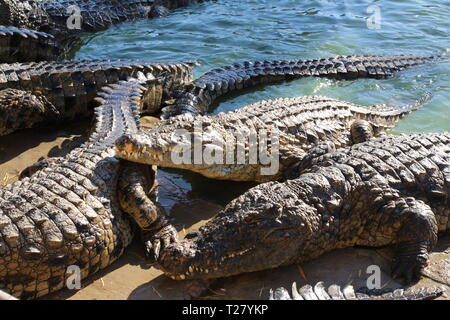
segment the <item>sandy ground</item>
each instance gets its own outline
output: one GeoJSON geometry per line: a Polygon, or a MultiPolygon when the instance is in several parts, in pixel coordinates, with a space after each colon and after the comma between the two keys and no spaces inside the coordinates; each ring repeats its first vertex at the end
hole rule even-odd
{"type": "MultiPolygon", "coordinates": [[[[220,280],[210,289],[205,298],[212,299],[267,299],[271,288],[282,286],[290,288],[292,282],[296,281],[298,285],[311,284],[321,280],[328,284],[336,283],[340,285],[353,284],[355,288],[364,287],[367,277],[366,270],[369,265],[379,265],[382,271],[382,286],[388,288],[396,288],[401,285],[389,277],[389,263],[393,252],[389,249],[370,249],[348,248],[328,253],[309,263],[242,275],[220,280]]],[[[83,281],[81,290],[76,291],[64,290],[45,297],[51,299],[185,299],[187,282],[168,279],[161,272],[150,265],[144,258],[141,246],[136,240],[122,258],[101,272],[83,281]]],[[[228,195],[228,189],[238,193],[248,187],[226,182],[208,181],[192,175],[191,188],[184,188],[182,183],[173,179],[171,175],[160,171],[158,179],[161,185],[159,193],[162,201],[170,202],[169,212],[177,222],[177,227],[182,238],[187,232],[198,228],[222,208],[223,204],[235,196],[228,195]],[[219,202],[214,198],[221,198],[219,202]]],[[[82,134],[86,133],[90,122],[81,122],[53,131],[26,131],[0,138],[0,185],[15,181],[20,171],[43,156],[57,156],[62,155],[83,141],[82,134]]],[[[431,256],[430,263],[423,278],[415,287],[430,286],[444,287],[447,291],[441,299],[450,299],[450,236],[441,239],[431,256]]]]}

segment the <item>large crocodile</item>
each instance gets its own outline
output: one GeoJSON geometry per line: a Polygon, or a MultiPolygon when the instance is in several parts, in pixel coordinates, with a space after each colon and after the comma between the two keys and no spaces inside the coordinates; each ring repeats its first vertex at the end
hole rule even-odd
{"type": "Polygon", "coordinates": [[[9,26],[0,26],[0,63],[22,62],[52,60],[58,57],[64,57],[75,44],[68,41],[63,42],[57,41],[53,35],[43,32],[9,26]]]}
{"type": "Polygon", "coordinates": [[[272,300],[428,300],[437,298],[443,294],[443,288],[420,288],[416,289],[412,288],[407,289],[385,290],[370,290],[366,288],[355,291],[352,285],[347,285],[343,288],[337,285],[331,285],[326,289],[323,282],[319,282],[314,285],[314,287],[310,285],[305,285],[297,289],[297,285],[293,281],[292,288],[292,295],[283,287],[277,288],[274,292],[271,288],[269,299],[272,300]]]}
{"type": "Polygon", "coordinates": [[[94,99],[97,93],[104,85],[127,79],[138,72],[149,74],[162,79],[152,95],[142,101],[143,112],[148,108],[152,109],[160,105],[172,91],[192,80],[192,67],[197,63],[163,63],[157,64],[146,61],[112,60],[93,60],[91,61],[75,61],[24,63],[0,64],[0,135],[4,135],[19,129],[29,128],[39,124],[60,121],[70,120],[77,116],[85,117],[91,114],[95,104],[94,99]]]}
{"type": "Polygon", "coordinates": [[[173,99],[166,102],[167,106],[163,108],[162,118],[167,118],[184,113],[203,114],[208,111],[208,107],[220,96],[235,90],[252,87],[259,85],[312,76],[340,79],[375,78],[380,79],[388,77],[403,69],[434,60],[433,56],[428,57],[408,56],[350,55],[352,56],[338,56],[320,59],[300,60],[262,61],[237,63],[210,71],[194,81],[182,90],[174,92],[173,99]]]}
{"type": "Polygon", "coordinates": [[[216,216],[196,232],[188,234],[182,242],[172,244],[161,253],[159,263],[163,271],[172,279],[195,279],[224,277],[307,261],[331,250],[357,245],[377,247],[395,245],[395,258],[393,262],[392,274],[394,278],[401,277],[407,282],[419,277],[428,260],[428,254],[437,242],[438,234],[450,229],[450,133],[390,136],[372,139],[311,160],[311,167],[298,176],[284,182],[271,182],[258,185],[231,202],[216,216]]]}
{"type": "Polygon", "coordinates": [[[314,96],[280,99],[258,102],[229,113],[220,113],[214,116],[194,116],[189,113],[162,120],[156,128],[133,135],[125,135],[116,142],[117,155],[130,161],[160,166],[190,170],[201,174],[209,178],[226,180],[266,182],[281,179],[285,171],[300,159],[304,158],[313,147],[319,148],[319,144],[326,143],[323,153],[342,147],[367,140],[373,136],[379,136],[395,125],[401,117],[415,109],[418,104],[400,108],[388,108],[384,106],[365,107],[325,97],[314,96]]]}
{"type": "MultiPolygon", "coordinates": [[[[70,152],[67,156],[51,161],[49,165],[31,176],[0,189],[0,287],[19,298],[36,298],[64,287],[72,271],[69,266],[79,267],[82,279],[109,265],[119,257],[130,242],[133,235],[125,212],[132,216],[148,236],[156,233],[158,239],[167,239],[160,233],[173,234],[165,219],[147,196],[152,180],[148,167],[127,163],[115,157],[114,142],[121,134],[135,132],[139,129],[138,112],[141,100],[153,96],[158,89],[158,80],[138,72],[138,79],[131,78],[103,88],[99,100],[100,106],[96,108],[96,126],[86,143],[70,152]]],[[[165,68],[176,69],[178,64],[164,65],[155,62],[153,69],[165,68]]]]}

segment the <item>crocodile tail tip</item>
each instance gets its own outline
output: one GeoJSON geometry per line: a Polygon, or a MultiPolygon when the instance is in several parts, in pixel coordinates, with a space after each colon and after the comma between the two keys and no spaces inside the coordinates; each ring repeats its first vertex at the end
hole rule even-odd
{"type": "Polygon", "coordinates": [[[202,62],[201,61],[193,60],[191,61],[186,61],[185,63],[189,66],[193,67],[202,65],[202,62]]]}
{"type": "Polygon", "coordinates": [[[424,105],[430,102],[432,95],[431,93],[427,91],[412,105],[410,106],[410,110],[413,111],[414,111],[420,108],[424,105]]]}

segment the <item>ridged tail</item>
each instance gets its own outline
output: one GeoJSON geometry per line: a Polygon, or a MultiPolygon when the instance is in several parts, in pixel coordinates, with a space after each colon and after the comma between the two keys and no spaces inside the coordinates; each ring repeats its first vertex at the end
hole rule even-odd
{"type": "Polygon", "coordinates": [[[417,110],[420,108],[430,100],[430,94],[425,94],[413,104],[408,104],[401,107],[392,107],[385,104],[381,104],[372,106],[370,113],[366,114],[362,117],[366,120],[371,122],[374,129],[376,135],[380,134],[396,126],[400,119],[401,119],[412,112],[417,110]]]}
{"type": "Polygon", "coordinates": [[[100,105],[94,110],[96,122],[95,128],[89,139],[88,144],[103,147],[111,147],[116,139],[126,133],[136,133],[140,127],[139,118],[139,114],[140,98],[146,89],[143,85],[147,79],[142,79],[143,73],[141,79],[131,78],[128,80],[119,82],[103,88],[96,99],[100,105]]]}
{"type": "Polygon", "coordinates": [[[0,36],[10,36],[19,35],[23,37],[24,38],[28,38],[30,37],[36,39],[40,38],[44,39],[53,38],[53,36],[49,34],[29,29],[22,28],[18,28],[13,26],[4,26],[0,25],[0,36]]]}
{"type": "Polygon", "coordinates": [[[100,105],[94,109],[96,122],[95,127],[87,143],[91,146],[105,148],[113,146],[115,141],[124,134],[136,134],[140,127],[139,114],[142,107],[143,100],[148,99],[148,97],[155,97],[160,90],[161,78],[156,78],[150,73],[146,74],[139,72],[125,81],[120,81],[116,83],[102,88],[102,90],[95,99],[100,105]]]}
{"type": "Polygon", "coordinates": [[[331,285],[327,288],[325,287],[323,282],[318,282],[314,287],[310,285],[304,285],[298,289],[295,281],[292,285],[292,291],[291,295],[284,287],[277,288],[274,292],[271,288],[269,296],[269,300],[426,300],[435,299],[442,295],[444,291],[442,288],[434,288],[403,289],[389,290],[391,289],[375,290],[361,289],[356,292],[350,284],[341,289],[338,285],[331,285]]]}
{"type": "Polygon", "coordinates": [[[27,62],[35,62],[47,60],[54,60],[68,53],[71,48],[76,45],[76,42],[67,40],[63,42],[56,40],[53,35],[46,33],[24,28],[19,28],[11,26],[0,26],[0,63],[27,62]]]}
{"type": "Polygon", "coordinates": [[[166,119],[172,116],[184,113],[203,114],[207,111],[212,102],[220,96],[235,90],[253,87],[263,84],[271,83],[311,76],[325,77],[339,79],[346,79],[371,78],[382,79],[393,75],[397,72],[409,67],[426,63],[434,60],[438,56],[431,56],[425,57],[401,55],[397,56],[355,55],[353,56],[340,56],[321,59],[282,61],[262,61],[238,63],[213,70],[200,77],[182,91],[174,95],[175,101],[163,109],[162,118],[166,119]]]}

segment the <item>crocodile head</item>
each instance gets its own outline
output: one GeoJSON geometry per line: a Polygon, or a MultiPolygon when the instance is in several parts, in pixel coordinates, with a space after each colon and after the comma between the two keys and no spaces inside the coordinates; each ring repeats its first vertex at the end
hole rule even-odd
{"type": "Polygon", "coordinates": [[[246,193],[232,201],[224,210],[197,231],[189,234],[181,241],[170,245],[162,251],[158,262],[160,267],[166,275],[176,280],[217,278],[226,277],[242,273],[257,271],[295,263],[302,255],[312,234],[311,225],[307,213],[311,211],[311,207],[302,201],[296,200],[291,190],[276,182],[270,182],[251,189],[246,193]],[[282,201],[285,205],[281,206],[282,201]]]}
{"type": "MultiPolygon", "coordinates": [[[[116,142],[116,152],[119,157],[129,161],[147,164],[193,171],[209,178],[239,181],[267,181],[269,176],[260,168],[269,168],[269,164],[249,164],[248,152],[244,151],[244,161],[237,162],[237,149],[234,140],[233,131],[227,129],[222,124],[212,121],[208,116],[193,116],[189,114],[184,114],[160,122],[159,127],[131,135],[127,134],[119,138],[116,142]],[[227,150],[230,150],[229,146],[233,148],[232,161],[227,158],[227,150]]],[[[280,170],[276,170],[277,166],[273,166],[275,174],[279,174],[280,170]]],[[[270,159],[278,160],[274,155],[270,159]]]]}

